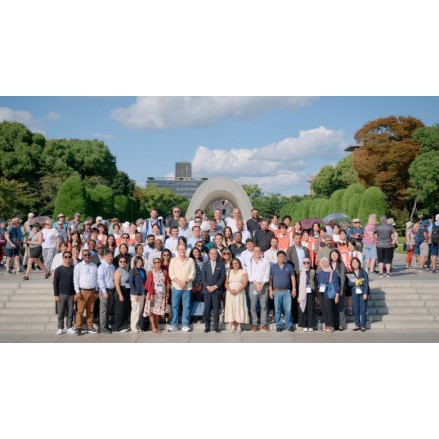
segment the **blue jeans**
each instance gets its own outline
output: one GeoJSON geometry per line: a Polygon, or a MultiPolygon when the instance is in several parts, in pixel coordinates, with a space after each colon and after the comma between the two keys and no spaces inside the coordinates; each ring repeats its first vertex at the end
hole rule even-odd
{"type": "Polygon", "coordinates": [[[172,287],[172,316],[171,325],[177,328],[178,324],[178,315],[180,303],[181,301],[183,305],[182,322],[183,326],[189,326],[190,312],[190,308],[191,290],[179,290],[172,287]]]}
{"type": "Polygon", "coordinates": [[[358,327],[366,328],[366,318],[367,304],[367,300],[363,300],[363,294],[356,294],[353,291],[352,297],[353,303],[353,307],[355,326],[358,327]]]}
{"type": "Polygon", "coordinates": [[[292,327],[292,314],[291,309],[292,305],[291,290],[278,290],[274,289],[273,292],[274,295],[275,313],[276,328],[282,328],[282,321],[281,314],[282,306],[284,310],[286,327],[287,329],[292,327]]]}

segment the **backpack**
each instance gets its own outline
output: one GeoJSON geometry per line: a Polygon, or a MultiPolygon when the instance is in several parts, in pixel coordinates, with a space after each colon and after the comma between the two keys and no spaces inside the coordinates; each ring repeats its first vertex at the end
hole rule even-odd
{"type": "Polygon", "coordinates": [[[417,232],[415,238],[415,242],[418,246],[424,242],[424,236],[425,228],[422,226],[417,232]]]}
{"type": "Polygon", "coordinates": [[[439,225],[435,225],[435,223],[434,223],[432,228],[431,239],[431,243],[436,246],[438,246],[439,244],[439,225]]]}

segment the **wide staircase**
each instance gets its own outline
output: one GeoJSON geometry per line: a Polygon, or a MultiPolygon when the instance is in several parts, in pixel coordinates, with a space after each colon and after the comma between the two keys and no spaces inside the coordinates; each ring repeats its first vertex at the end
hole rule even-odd
{"type": "MultiPolygon", "coordinates": [[[[439,280],[399,280],[395,277],[388,279],[375,279],[371,281],[371,294],[368,310],[368,327],[373,330],[404,331],[439,331],[439,280]]],[[[34,333],[51,334],[57,331],[57,317],[55,313],[55,304],[50,280],[37,279],[39,280],[22,281],[14,276],[2,275],[0,281],[0,334],[25,334],[34,333]]],[[[194,332],[203,331],[204,325],[194,325],[194,332]]],[[[348,317],[348,328],[353,328],[353,317],[348,317]]],[[[274,331],[274,324],[270,324],[270,329],[274,331]]]]}

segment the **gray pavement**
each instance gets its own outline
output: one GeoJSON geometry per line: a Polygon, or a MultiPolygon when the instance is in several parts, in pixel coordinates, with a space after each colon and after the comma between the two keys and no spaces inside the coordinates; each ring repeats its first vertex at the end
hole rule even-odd
{"type": "Polygon", "coordinates": [[[439,343],[439,332],[420,332],[416,331],[396,332],[381,330],[377,331],[371,330],[364,333],[359,333],[347,330],[343,332],[325,333],[303,333],[299,331],[291,334],[285,331],[281,333],[271,332],[267,333],[246,331],[240,334],[234,334],[224,331],[219,334],[213,332],[206,334],[198,332],[184,333],[180,331],[173,333],[162,332],[161,334],[145,333],[107,334],[84,334],[80,337],[73,335],[22,334],[0,335],[0,343],[134,343],[439,343]]]}

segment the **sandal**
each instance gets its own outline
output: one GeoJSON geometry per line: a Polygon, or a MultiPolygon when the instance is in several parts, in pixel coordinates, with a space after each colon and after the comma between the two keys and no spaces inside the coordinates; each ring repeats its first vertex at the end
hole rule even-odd
{"type": "Polygon", "coordinates": [[[29,277],[25,275],[23,278],[23,280],[27,280],[25,281],[29,280],[29,277]]]}
{"type": "Polygon", "coordinates": [[[153,328],[152,331],[153,333],[157,334],[161,333],[161,330],[158,328],[153,328]]]}

